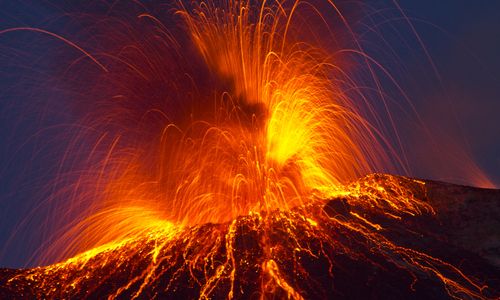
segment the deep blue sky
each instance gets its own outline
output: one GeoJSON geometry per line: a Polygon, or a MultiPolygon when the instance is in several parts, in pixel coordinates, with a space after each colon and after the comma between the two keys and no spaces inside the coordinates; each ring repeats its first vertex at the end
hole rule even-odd
{"type": "MultiPolygon", "coordinates": [[[[418,72],[420,61],[409,59],[410,72],[415,71],[416,86],[408,89],[408,93],[414,95],[418,110],[424,120],[434,120],[430,123],[440,127],[444,133],[450,135],[462,145],[468,145],[468,151],[480,168],[487,172],[491,180],[499,187],[500,181],[500,65],[500,6],[499,1],[415,1],[408,0],[399,2],[413,22],[427,49],[436,65],[442,81],[442,88],[436,85],[432,77],[418,72]],[[451,106],[456,116],[446,115],[446,111],[451,106]]],[[[423,169],[417,176],[427,177],[423,169]]]]}
{"type": "MultiPolygon", "coordinates": [[[[440,79],[434,74],[430,63],[416,41],[405,20],[390,1],[366,1],[387,23],[380,26],[380,31],[393,50],[392,56],[379,52],[379,60],[398,76],[399,82],[410,97],[419,114],[439,140],[458,144],[498,186],[500,182],[500,54],[500,1],[404,0],[399,3],[420,36],[440,75],[440,79]],[[400,61],[396,63],[393,57],[398,57],[400,61]]],[[[60,170],[58,166],[66,148],[64,136],[76,117],[67,101],[71,98],[71,93],[49,79],[54,77],[61,54],[53,49],[60,49],[60,42],[30,33],[11,33],[0,36],[0,266],[18,267],[28,264],[44,237],[43,230],[26,230],[26,228],[38,229],[49,209],[43,205],[44,199],[53,192],[51,183],[60,170]]],[[[413,176],[461,182],[458,166],[465,163],[462,157],[451,152],[449,162],[442,158],[448,148],[429,150],[426,142],[419,143],[423,136],[410,124],[403,124],[400,131],[404,141],[413,176]]],[[[0,0],[0,30],[12,27],[27,26],[39,27],[58,32],[63,12],[59,4],[65,1],[19,1],[0,0]]],[[[65,24],[65,32],[71,32],[73,25],[77,31],[79,24],[65,24]]],[[[375,34],[366,33],[366,41],[378,41],[375,34]]]]}

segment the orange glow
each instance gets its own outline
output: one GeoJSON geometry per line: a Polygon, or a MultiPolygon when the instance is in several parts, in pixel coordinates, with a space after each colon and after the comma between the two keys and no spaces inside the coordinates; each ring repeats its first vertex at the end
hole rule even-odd
{"type": "Polygon", "coordinates": [[[142,201],[155,203],[165,218],[177,224],[192,225],[210,222],[225,222],[254,211],[285,209],[308,202],[311,196],[328,197],[340,192],[342,184],[371,172],[379,165],[391,165],[390,161],[382,149],[377,134],[337,86],[331,76],[336,64],[319,50],[302,43],[291,43],[285,37],[290,36],[288,24],[291,17],[277,5],[264,2],[258,10],[245,2],[228,1],[223,3],[203,2],[188,10],[183,4],[178,12],[185,21],[193,42],[212,72],[227,81],[230,87],[227,91],[214,92],[213,106],[204,109],[214,112],[195,119],[188,124],[166,123],[158,144],[158,167],[155,174],[141,174],[141,158],[129,161],[124,167],[120,179],[110,183],[106,202],[112,207],[119,205],[133,206],[142,201]]]}
{"type": "MultiPolygon", "coordinates": [[[[211,72],[228,83],[228,90],[214,91],[211,106],[203,108],[185,123],[165,123],[162,133],[146,153],[154,153],[152,158],[140,157],[145,154],[133,149],[117,149],[118,139],[111,146],[103,166],[117,164],[105,190],[89,213],[71,227],[54,247],[63,244],[65,256],[92,248],[108,242],[133,237],[157,224],[158,219],[167,220],[181,227],[207,223],[227,222],[249,213],[289,208],[308,203],[313,197],[328,198],[344,192],[342,185],[379,168],[393,164],[382,144],[382,137],[357,109],[356,100],[346,96],[336,82],[339,66],[324,52],[302,42],[293,42],[290,22],[299,2],[287,10],[278,3],[265,2],[259,7],[252,6],[246,1],[210,1],[195,4],[189,9],[180,1],[178,13],[185,22],[187,33],[211,72]],[[98,232],[104,227],[108,233],[96,237],[92,232],[98,232]],[[144,168],[147,159],[151,159],[156,166],[144,168]]],[[[98,180],[107,180],[103,173],[98,180]]]]}

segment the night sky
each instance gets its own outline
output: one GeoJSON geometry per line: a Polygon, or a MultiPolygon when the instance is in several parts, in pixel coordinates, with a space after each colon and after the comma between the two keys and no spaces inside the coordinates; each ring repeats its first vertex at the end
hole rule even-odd
{"type": "MultiPolygon", "coordinates": [[[[398,126],[411,176],[465,184],[488,186],[478,178],[478,170],[483,170],[494,186],[500,186],[500,54],[500,1],[406,0],[397,2],[408,18],[404,18],[392,1],[365,1],[363,13],[355,11],[358,6],[349,1],[341,1],[348,15],[352,15],[353,26],[360,35],[368,53],[374,57],[394,75],[425,125],[427,132],[395,110],[398,126]],[[425,48],[423,49],[408,23],[408,19],[414,27],[425,48]],[[377,24],[376,30],[365,29],[370,24],[377,24]],[[471,164],[477,164],[477,170],[473,170],[471,164]]],[[[71,104],[71,92],[56,80],[68,57],[60,41],[36,33],[14,32],[0,34],[0,267],[16,267],[32,265],[38,249],[51,230],[49,220],[44,219],[57,208],[47,205],[47,200],[55,191],[54,180],[64,184],[64,179],[56,176],[77,163],[72,161],[62,167],[60,163],[68,146],[65,138],[79,114],[71,104]]],[[[86,4],[68,4],[63,1],[48,1],[0,0],[0,30],[25,26],[41,28],[70,36],[85,26],[76,21],[68,22],[68,9],[87,8],[94,4],[97,11],[109,9],[99,1],[79,1],[86,4]]],[[[394,85],[388,82],[383,89],[397,97],[394,85]]],[[[79,148],[82,154],[89,150],[90,145],[82,144],[79,148]]]]}

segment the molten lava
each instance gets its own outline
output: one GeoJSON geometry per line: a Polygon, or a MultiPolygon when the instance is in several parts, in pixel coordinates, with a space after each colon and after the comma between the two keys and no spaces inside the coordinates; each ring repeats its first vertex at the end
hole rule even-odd
{"type": "MultiPolygon", "coordinates": [[[[350,77],[343,74],[341,65],[322,49],[301,41],[301,30],[292,19],[306,2],[250,1],[217,0],[194,3],[179,2],[176,13],[184,23],[184,33],[210,73],[221,85],[204,93],[184,94],[181,81],[195,80],[196,74],[169,74],[183,78],[165,88],[188,99],[187,109],[166,100],[163,107],[152,107],[140,118],[147,119],[154,112],[164,116],[164,124],[154,140],[146,144],[136,142],[121,148],[119,138],[113,141],[107,154],[92,175],[98,174],[98,186],[105,186],[95,200],[54,244],[63,258],[83,252],[58,264],[22,271],[12,275],[7,284],[13,286],[18,285],[21,293],[54,298],[107,294],[111,297],[173,297],[179,289],[192,288],[187,296],[203,298],[271,297],[275,296],[292,298],[327,297],[333,290],[316,277],[315,271],[323,268],[330,278],[335,278],[347,264],[361,261],[366,265],[383,267],[403,275],[409,288],[418,288],[422,274],[440,283],[448,296],[481,298],[484,287],[451,264],[416,249],[409,248],[392,240],[386,226],[408,231],[405,223],[413,217],[432,217],[436,212],[424,198],[425,183],[396,177],[387,177],[381,182],[375,174],[360,181],[355,179],[380,169],[405,168],[378,126],[363,114],[372,111],[372,106],[363,99],[354,99],[345,92],[346,86],[356,86],[350,77]],[[115,165],[110,173],[98,171],[108,165],[115,165]],[[29,284],[36,286],[36,290],[29,292],[29,284]],[[115,282],[106,281],[113,274],[115,282]]],[[[143,14],[139,16],[157,22],[158,35],[176,57],[189,50],[181,49],[172,34],[153,15],[143,14]]],[[[129,67],[142,76],[141,67],[130,62],[129,67]]],[[[334,3],[327,1],[332,11],[337,9],[334,3]]]]}
{"type": "MultiPolygon", "coordinates": [[[[159,298],[272,298],[313,299],[336,297],[354,299],[371,297],[440,299],[444,298],[475,299],[493,298],[498,291],[467,276],[453,265],[428,253],[442,253],[443,246],[452,252],[458,249],[444,240],[439,223],[448,219],[444,208],[442,219],[438,222],[430,203],[437,204],[436,199],[427,199],[427,182],[386,175],[371,175],[345,187],[348,192],[340,198],[318,201],[286,210],[256,212],[225,223],[199,225],[181,228],[166,222],[156,229],[135,237],[95,248],[63,262],[45,267],[0,273],[0,296],[16,295],[20,297],[53,298],[75,298],[107,296],[112,299],[159,298]]],[[[480,260],[473,260],[483,275],[494,274],[495,270],[480,260]]],[[[436,184],[431,184],[430,192],[436,190],[436,184]]]]}

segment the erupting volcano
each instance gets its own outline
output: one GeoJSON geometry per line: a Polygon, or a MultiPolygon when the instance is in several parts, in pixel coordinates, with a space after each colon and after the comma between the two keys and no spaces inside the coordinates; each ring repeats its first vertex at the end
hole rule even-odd
{"type": "MultiPolygon", "coordinates": [[[[0,36],[27,33],[55,39],[80,56],[64,69],[61,80],[73,93],[75,111],[86,111],[71,130],[72,145],[64,155],[75,155],[82,166],[59,175],[57,183],[66,185],[52,194],[53,199],[66,198],[57,205],[56,228],[43,248],[38,268],[0,270],[0,297],[4,298],[216,298],[288,298],[299,299],[343,298],[441,298],[478,299],[499,297],[498,247],[487,242],[498,237],[500,192],[493,190],[471,188],[380,173],[403,173],[408,171],[396,128],[387,128],[383,119],[394,122],[383,95],[375,102],[349,70],[356,60],[343,60],[343,55],[354,55],[375,79],[374,60],[366,54],[341,10],[330,0],[321,5],[330,11],[324,13],[311,1],[251,1],[215,0],[211,1],[178,1],[162,9],[171,18],[166,21],[145,9],[132,18],[113,16],[122,12],[114,7],[106,17],[95,17],[83,34],[98,41],[88,45],[33,26],[0,30],[0,36]],[[320,25],[329,30],[328,38],[315,35],[314,27],[320,25]],[[335,46],[345,39],[351,48],[335,46]],[[84,152],[81,143],[93,145],[84,152]],[[489,212],[481,215],[474,206],[489,212]],[[474,243],[463,236],[476,238],[474,243]]],[[[375,80],[378,95],[382,95],[381,81],[375,80]]]]}

